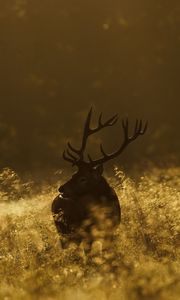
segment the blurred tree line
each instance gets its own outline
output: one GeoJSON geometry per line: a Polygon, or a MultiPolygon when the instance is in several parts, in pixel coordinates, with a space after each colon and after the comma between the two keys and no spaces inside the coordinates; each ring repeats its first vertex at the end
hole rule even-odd
{"type": "MultiPolygon", "coordinates": [[[[0,63],[1,67],[0,78],[0,167],[10,166],[20,171],[43,170],[50,168],[60,168],[65,165],[61,158],[61,154],[68,138],[78,146],[85,116],[91,105],[95,108],[94,123],[100,111],[104,112],[104,118],[118,111],[120,118],[128,115],[133,126],[136,117],[149,120],[149,130],[146,136],[136,141],[116,163],[131,165],[146,158],[152,161],[166,160],[174,158],[178,161],[178,155],[180,150],[179,127],[180,94],[179,81],[180,61],[179,57],[180,43],[180,1],[153,0],[148,3],[142,0],[104,1],[100,0],[74,1],[70,0],[62,1],[55,0],[35,1],[6,0],[1,2],[0,19],[0,63]]],[[[121,141],[122,133],[120,124],[115,127],[105,131],[91,141],[90,150],[96,157],[99,153],[98,143],[102,138],[107,151],[113,151],[121,141]]]]}

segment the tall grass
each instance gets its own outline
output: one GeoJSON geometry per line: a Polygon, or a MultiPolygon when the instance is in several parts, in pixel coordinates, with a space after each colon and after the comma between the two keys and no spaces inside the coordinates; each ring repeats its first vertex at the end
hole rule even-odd
{"type": "Polygon", "coordinates": [[[115,242],[102,256],[97,252],[91,260],[85,259],[81,250],[74,247],[62,251],[59,245],[59,238],[56,232],[50,210],[52,200],[56,196],[57,184],[50,186],[46,183],[37,189],[33,182],[27,183],[22,181],[12,170],[4,169],[0,175],[0,299],[28,299],[35,299],[92,300],[118,299],[129,300],[144,299],[153,300],[158,299],[177,300],[180,293],[178,282],[180,275],[180,266],[178,260],[179,251],[178,244],[180,239],[178,218],[180,214],[178,205],[180,198],[180,168],[171,168],[165,169],[151,168],[139,181],[135,183],[116,168],[114,178],[108,179],[115,188],[121,202],[122,212],[122,222],[117,231],[115,242]]]}

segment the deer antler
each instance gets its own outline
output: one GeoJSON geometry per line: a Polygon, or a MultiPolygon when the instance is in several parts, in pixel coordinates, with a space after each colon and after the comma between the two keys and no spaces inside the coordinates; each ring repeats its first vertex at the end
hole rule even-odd
{"type": "Polygon", "coordinates": [[[70,162],[74,165],[78,165],[83,162],[84,162],[84,153],[87,143],[88,137],[93,134],[97,132],[106,127],[112,126],[116,123],[118,119],[118,115],[117,114],[112,117],[105,122],[103,124],[102,119],[102,112],[100,115],[98,121],[98,125],[96,128],[92,129],[90,128],[90,124],[92,113],[92,108],[91,108],[86,119],[84,129],[81,147],[82,148],[78,149],[74,148],[68,141],[67,145],[68,147],[67,152],[67,154],[65,150],[63,153],[63,157],[66,161],[70,162]],[[73,154],[71,153],[72,151],[73,153],[73,154]]]}
{"type": "Polygon", "coordinates": [[[136,118],[136,121],[133,135],[129,137],[128,131],[129,129],[129,122],[127,118],[126,120],[122,120],[122,126],[124,133],[124,140],[122,144],[119,149],[115,152],[111,154],[107,154],[104,150],[102,144],[100,146],[101,153],[103,154],[103,157],[97,160],[92,160],[92,158],[88,155],[90,163],[92,166],[96,166],[100,164],[102,164],[116,157],[121,154],[128,144],[135,140],[138,136],[143,135],[144,135],[147,129],[148,122],[147,121],[143,127],[142,123],[143,125],[142,120],[137,120],[136,118]]]}
{"type": "Polygon", "coordinates": [[[81,148],[79,149],[74,148],[68,141],[67,145],[68,147],[66,151],[63,152],[63,158],[67,161],[73,164],[78,166],[83,163],[89,164],[93,167],[104,163],[116,157],[121,154],[128,144],[135,140],[138,136],[143,135],[144,135],[147,129],[147,127],[148,123],[146,122],[144,126],[142,120],[138,120],[136,119],[135,127],[134,128],[134,132],[132,136],[129,136],[129,124],[128,117],[126,120],[122,120],[122,126],[124,134],[124,140],[122,144],[119,149],[115,152],[111,154],[107,154],[104,150],[102,144],[100,145],[100,149],[103,156],[102,158],[93,161],[90,155],[88,155],[89,161],[88,163],[84,161],[84,153],[86,148],[88,137],[106,127],[113,126],[118,120],[118,116],[117,114],[112,117],[105,122],[103,124],[102,119],[102,112],[100,115],[98,121],[98,125],[96,128],[92,129],[90,127],[91,118],[92,114],[92,108],[91,108],[87,116],[85,123],[82,141],[81,148]]]}

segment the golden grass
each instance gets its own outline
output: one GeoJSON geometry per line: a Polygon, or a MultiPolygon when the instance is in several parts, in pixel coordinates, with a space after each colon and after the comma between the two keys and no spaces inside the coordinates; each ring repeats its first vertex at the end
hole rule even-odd
{"type": "Polygon", "coordinates": [[[78,249],[73,248],[62,251],[59,246],[59,239],[54,226],[50,209],[52,201],[56,194],[56,185],[50,187],[45,183],[40,190],[32,193],[33,183],[23,183],[17,175],[9,169],[3,170],[0,176],[0,269],[0,299],[13,299],[17,300],[26,299],[39,299],[48,300],[52,299],[75,300],[103,300],[110,299],[115,300],[158,299],[177,300],[180,293],[178,282],[180,275],[180,266],[178,260],[179,251],[178,244],[180,239],[178,222],[180,214],[178,204],[180,197],[180,168],[170,168],[164,169],[152,168],[135,184],[131,179],[125,177],[116,167],[116,176],[110,180],[121,200],[122,212],[122,222],[116,233],[116,240],[110,249],[101,256],[97,253],[93,260],[85,260],[78,249]]]}

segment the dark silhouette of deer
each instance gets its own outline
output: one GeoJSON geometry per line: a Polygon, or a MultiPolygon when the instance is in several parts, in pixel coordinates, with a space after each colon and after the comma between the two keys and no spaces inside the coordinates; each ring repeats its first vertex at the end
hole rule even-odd
{"type": "Polygon", "coordinates": [[[128,119],[122,121],[122,126],[124,134],[124,141],[118,150],[111,154],[107,154],[104,150],[102,144],[100,146],[102,157],[94,161],[89,154],[88,157],[88,161],[85,160],[85,153],[88,137],[104,128],[115,125],[118,119],[118,115],[115,115],[105,122],[102,122],[102,114],[100,114],[97,128],[91,129],[90,124],[92,113],[92,107],[89,112],[85,123],[81,147],[80,149],[75,149],[68,141],[67,146],[67,151],[63,151],[63,158],[74,166],[78,167],[78,171],[73,175],[71,179],[59,188],[60,195],[55,198],[52,204],[52,211],[56,228],[62,239],[64,247],[66,246],[66,242],[74,242],[79,245],[84,240],[89,247],[95,239],[102,238],[110,239],[121,220],[121,212],[120,203],[114,190],[102,175],[103,171],[103,164],[116,157],[121,154],[126,147],[139,136],[145,134],[147,127],[147,123],[143,126],[142,120],[136,120],[134,131],[132,136],[129,136],[129,124],[128,119]]]}

